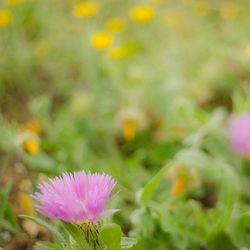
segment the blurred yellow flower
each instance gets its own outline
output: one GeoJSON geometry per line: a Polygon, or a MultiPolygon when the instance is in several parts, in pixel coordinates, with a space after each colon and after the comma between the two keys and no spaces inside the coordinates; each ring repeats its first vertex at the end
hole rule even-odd
{"type": "Polygon", "coordinates": [[[6,27],[11,23],[12,19],[12,13],[10,11],[6,10],[0,10],[0,28],[2,28],[6,27]]]}
{"type": "Polygon", "coordinates": [[[22,211],[22,213],[32,216],[36,215],[36,213],[33,206],[31,196],[24,192],[19,192],[18,197],[18,202],[20,207],[22,211]]]}
{"type": "Polygon", "coordinates": [[[147,127],[147,123],[145,115],[141,110],[135,107],[128,107],[130,108],[123,109],[118,113],[117,120],[117,124],[122,133],[122,135],[125,141],[129,141],[133,140],[138,132],[141,131],[147,127]]]}
{"type": "Polygon", "coordinates": [[[137,123],[135,119],[128,119],[124,122],[123,127],[123,136],[126,141],[130,141],[134,139],[136,134],[137,128],[137,123]]]}
{"type": "Polygon", "coordinates": [[[100,32],[102,33],[96,33],[92,36],[91,41],[91,43],[92,47],[98,50],[104,50],[108,48],[112,45],[113,41],[113,37],[110,33],[104,32],[100,32]]]}
{"type": "Polygon", "coordinates": [[[125,52],[126,52],[124,47],[120,46],[121,47],[115,47],[110,49],[110,51],[108,51],[107,56],[108,59],[113,60],[117,60],[123,58],[125,56],[125,52]]]}
{"type": "Polygon", "coordinates": [[[167,180],[171,180],[172,184],[171,190],[170,192],[172,196],[177,198],[178,197],[187,189],[195,189],[199,187],[201,183],[201,179],[199,174],[196,169],[176,163],[166,174],[165,177],[167,180]]]}
{"type": "Polygon", "coordinates": [[[239,16],[240,12],[240,8],[239,7],[236,3],[230,2],[227,2],[223,3],[220,7],[220,16],[224,19],[233,19],[239,16]]]}
{"type": "Polygon", "coordinates": [[[118,32],[116,33],[123,32],[126,28],[126,22],[123,18],[117,17],[109,19],[106,23],[106,27],[108,31],[113,32],[118,32]]]}
{"type": "Polygon", "coordinates": [[[193,9],[194,13],[198,15],[199,16],[204,16],[208,14],[210,10],[210,6],[209,6],[208,2],[204,1],[199,1],[193,5],[193,9]]]}
{"type": "Polygon", "coordinates": [[[38,142],[35,138],[31,137],[27,139],[24,142],[24,148],[26,152],[32,155],[36,155],[37,154],[39,150],[39,146],[38,142]]]}
{"type": "Polygon", "coordinates": [[[175,182],[172,187],[171,191],[171,195],[175,197],[179,197],[183,192],[186,186],[187,180],[186,182],[186,178],[182,177],[179,177],[175,182]]]}
{"type": "Polygon", "coordinates": [[[130,16],[132,20],[139,23],[143,23],[144,24],[149,22],[153,19],[155,15],[155,11],[153,7],[145,5],[140,5],[135,7],[130,10],[130,16]]]}
{"type": "Polygon", "coordinates": [[[31,132],[37,135],[40,135],[41,133],[41,128],[40,123],[35,119],[33,119],[21,125],[21,131],[25,131],[23,132],[27,131],[31,132]]]}
{"type": "Polygon", "coordinates": [[[18,196],[18,202],[20,207],[22,211],[22,213],[29,214],[27,215],[32,215],[32,216],[36,214],[35,210],[34,210],[31,198],[28,194],[30,192],[31,188],[32,185],[30,180],[28,179],[24,179],[20,182],[19,187],[19,189],[22,191],[19,191],[18,196]]]}
{"type": "Polygon", "coordinates": [[[246,50],[248,56],[250,57],[250,44],[248,44],[246,50]]]}
{"type": "Polygon", "coordinates": [[[21,0],[7,0],[7,5],[11,7],[16,7],[21,4],[21,0]]]}
{"type": "Polygon", "coordinates": [[[91,2],[86,2],[80,3],[75,5],[73,11],[74,16],[81,18],[91,18],[97,15],[100,8],[100,5],[98,3],[90,1],[91,2]]]}
{"type": "Polygon", "coordinates": [[[183,15],[180,12],[176,11],[170,11],[172,12],[167,12],[165,16],[165,21],[167,26],[171,28],[179,28],[183,27],[185,23],[185,19],[183,15]]]}

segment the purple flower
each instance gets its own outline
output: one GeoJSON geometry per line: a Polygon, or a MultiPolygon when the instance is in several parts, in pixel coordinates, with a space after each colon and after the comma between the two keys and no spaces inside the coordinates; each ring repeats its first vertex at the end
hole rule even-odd
{"type": "Polygon", "coordinates": [[[239,153],[245,157],[245,158],[250,159],[250,113],[246,113],[236,118],[233,118],[230,122],[230,134],[231,146],[233,150],[239,153]]]}
{"type": "Polygon", "coordinates": [[[93,174],[89,173],[87,174],[83,171],[72,173],[64,173],[62,176],[51,179],[49,181],[39,185],[40,192],[36,192],[33,196],[39,203],[36,207],[37,211],[46,217],[53,219],[57,219],[76,224],[87,223],[91,223],[95,224],[102,219],[113,214],[116,210],[115,209],[105,210],[106,205],[110,198],[112,190],[116,184],[112,177],[106,174],[93,174]]]}

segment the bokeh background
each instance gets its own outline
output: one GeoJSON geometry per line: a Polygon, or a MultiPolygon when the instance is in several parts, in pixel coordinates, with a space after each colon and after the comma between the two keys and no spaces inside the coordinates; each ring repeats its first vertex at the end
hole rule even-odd
{"type": "Polygon", "coordinates": [[[94,1],[62,0],[1,0],[0,7],[0,182],[0,246],[7,250],[16,249],[40,249],[35,242],[42,240],[53,240],[48,230],[32,222],[18,218],[19,214],[36,215],[30,195],[41,181],[67,171],[87,170],[110,173],[118,183],[112,204],[121,210],[112,219],[122,226],[124,234],[137,238],[138,243],[133,249],[153,249],[157,250],[172,249],[207,249],[211,250],[249,249],[250,241],[249,231],[250,223],[249,207],[250,203],[249,161],[231,150],[229,146],[228,124],[231,117],[249,111],[250,105],[250,21],[249,17],[250,1],[246,0],[215,1],[197,0],[98,0],[94,1]],[[159,185],[147,201],[143,201],[138,198],[145,185],[170,161],[174,164],[170,171],[162,176],[159,185]]]}

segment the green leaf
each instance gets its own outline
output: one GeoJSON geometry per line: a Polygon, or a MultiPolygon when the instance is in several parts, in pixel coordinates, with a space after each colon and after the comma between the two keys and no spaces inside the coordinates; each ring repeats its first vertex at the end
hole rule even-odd
{"type": "Polygon", "coordinates": [[[38,245],[36,246],[43,248],[44,248],[48,250],[62,250],[64,249],[60,246],[54,243],[48,242],[39,242],[35,244],[38,245]]]}
{"type": "Polygon", "coordinates": [[[31,155],[25,154],[24,160],[27,165],[32,169],[37,171],[41,171],[44,173],[54,173],[56,164],[55,160],[47,154],[43,152],[39,152],[38,154],[33,156],[31,155]]]}
{"type": "Polygon", "coordinates": [[[221,215],[219,220],[217,221],[220,221],[224,227],[227,227],[230,220],[232,216],[237,200],[238,194],[239,196],[239,191],[240,183],[235,172],[232,167],[228,164],[221,164],[223,163],[219,164],[223,167],[222,172],[222,176],[220,182],[221,187],[220,188],[219,203],[218,201],[217,207],[218,211],[220,208],[221,212],[221,215]],[[231,184],[234,183],[234,185],[231,184]]]}
{"type": "Polygon", "coordinates": [[[153,235],[154,230],[155,232],[156,227],[154,218],[151,215],[151,210],[145,206],[135,210],[131,215],[131,220],[134,226],[134,231],[138,232],[140,235],[140,237],[152,237],[153,235]]]}
{"type": "Polygon", "coordinates": [[[174,163],[170,163],[164,167],[147,183],[144,188],[139,191],[139,201],[143,203],[147,202],[151,197],[152,197],[153,193],[157,187],[164,176],[165,174],[173,164],[174,163]]]}
{"type": "Polygon", "coordinates": [[[240,114],[245,111],[249,110],[250,106],[250,102],[248,98],[247,97],[246,93],[241,90],[235,90],[232,97],[233,101],[233,113],[238,114],[240,114]]]}
{"type": "Polygon", "coordinates": [[[30,107],[34,114],[36,114],[36,116],[43,124],[43,126],[48,127],[48,126],[50,119],[50,113],[49,113],[51,109],[52,103],[50,96],[43,95],[36,98],[30,103],[30,107]]]}
{"type": "Polygon", "coordinates": [[[0,207],[0,221],[2,221],[2,223],[0,223],[0,228],[3,227],[6,229],[10,230],[11,232],[16,233],[18,232],[19,228],[16,217],[10,205],[9,206],[8,198],[11,191],[12,184],[8,184],[4,190],[0,193],[0,199],[2,203],[0,207]]]}
{"type": "Polygon", "coordinates": [[[64,227],[72,237],[78,245],[79,247],[79,249],[84,250],[92,250],[91,246],[86,242],[85,237],[83,233],[84,232],[79,231],[74,225],[67,223],[63,223],[64,225],[64,227]]]}
{"type": "Polygon", "coordinates": [[[220,232],[212,236],[208,241],[207,246],[208,244],[208,249],[211,250],[225,249],[226,250],[235,250],[236,248],[231,241],[230,237],[224,232],[220,232]]]}
{"type": "Polygon", "coordinates": [[[225,115],[226,117],[225,111],[222,109],[216,109],[216,110],[212,112],[207,122],[206,127],[210,130],[216,130],[220,125],[221,127],[221,123],[222,125],[224,120],[225,120],[225,115]]]}
{"type": "Polygon", "coordinates": [[[249,212],[241,215],[234,219],[234,220],[231,231],[231,235],[233,239],[235,244],[240,248],[244,248],[244,247],[248,249],[248,248],[250,245],[250,238],[249,234],[250,226],[250,212],[249,212]]]}
{"type": "Polygon", "coordinates": [[[137,240],[135,238],[127,237],[122,237],[121,240],[121,246],[122,250],[125,249],[127,249],[132,248],[136,243],[137,245],[137,240]]]}
{"type": "Polygon", "coordinates": [[[9,204],[8,202],[6,205],[5,213],[9,223],[12,225],[13,229],[17,232],[19,229],[19,227],[16,216],[13,210],[9,204]]]}
{"type": "Polygon", "coordinates": [[[2,219],[1,222],[1,227],[10,232],[14,234],[18,234],[19,233],[17,229],[17,228],[14,227],[8,220],[4,219],[2,219]]]}
{"type": "Polygon", "coordinates": [[[5,210],[6,207],[8,202],[7,201],[9,195],[11,190],[11,186],[13,185],[10,184],[6,186],[5,190],[3,190],[0,194],[1,203],[0,210],[0,219],[3,218],[5,210]]]}
{"type": "Polygon", "coordinates": [[[120,226],[117,225],[117,224],[111,223],[113,224],[107,224],[102,227],[100,232],[100,236],[101,238],[108,248],[108,250],[119,250],[121,249],[120,245],[121,239],[122,234],[120,226]]]}

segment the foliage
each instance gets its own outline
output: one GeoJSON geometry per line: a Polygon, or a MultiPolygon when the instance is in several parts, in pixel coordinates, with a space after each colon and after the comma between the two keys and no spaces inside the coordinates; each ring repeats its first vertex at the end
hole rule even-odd
{"type": "Polygon", "coordinates": [[[103,244],[108,249],[156,250],[169,249],[177,250],[190,249],[228,250],[249,248],[250,210],[250,161],[231,150],[229,141],[230,133],[228,128],[231,117],[250,111],[249,65],[250,55],[249,29],[250,25],[249,12],[250,2],[246,0],[240,1],[149,0],[143,1],[123,1],[101,0],[91,1],[65,0],[5,0],[0,3],[0,170],[1,175],[0,208],[0,247],[8,244],[12,237],[23,234],[22,222],[29,219],[47,228],[53,235],[52,241],[40,241],[36,244],[46,249],[88,249],[83,236],[74,226],[28,215],[19,217],[15,209],[20,205],[15,197],[19,191],[23,191],[22,181],[28,179],[30,184],[24,191],[32,194],[41,180],[58,175],[65,171],[70,172],[80,170],[109,173],[118,183],[111,206],[120,209],[111,219],[103,222],[101,234],[103,244]]]}

